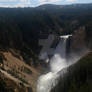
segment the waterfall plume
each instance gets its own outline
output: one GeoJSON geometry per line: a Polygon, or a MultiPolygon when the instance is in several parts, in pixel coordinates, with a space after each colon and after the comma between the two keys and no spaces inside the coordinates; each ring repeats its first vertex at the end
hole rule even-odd
{"type": "Polygon", "coordinates": [[[62,69],[67,67],[68,65],[68,63],[66,61],[66,45],[67,39],[70,38],[68,37],[73,35],[67,35],[65,36],[60,36],[60,41],[56,48],[54,52],[54,54],[50,60],[50,69],[49,73],[42,75],[39,77],[37,87],[37,92],[50,92],[50,91],[53,85],[54,87],[56,84],[56,78],[57,80],[60,75],[59,73],[62,69]]]}

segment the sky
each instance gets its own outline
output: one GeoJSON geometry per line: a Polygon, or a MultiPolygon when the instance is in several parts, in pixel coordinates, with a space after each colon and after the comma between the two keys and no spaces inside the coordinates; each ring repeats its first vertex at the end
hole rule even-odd
{"type": "Polygon", "coordinates": [[[69,4],[82,3],[92,3],[92,0],[0,0],[0,7],[34,7],[44,4],[57,4],[62,5],[69,4]]]}

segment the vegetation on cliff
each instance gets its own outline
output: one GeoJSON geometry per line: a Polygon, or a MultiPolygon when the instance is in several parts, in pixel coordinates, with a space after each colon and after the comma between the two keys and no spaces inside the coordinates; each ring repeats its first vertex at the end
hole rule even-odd
{"type": "Polygon", "coordinates": [[[39,39],[42,39],[46,37],[51,33],[55,34],[55,35],[74,34],[80,27],[84,27],[86,33],[85,44],[83,44],[90,48],[92,47],[92,31],[91,33],[92,25],[91,27],[92,23],[92,4],[79,4],[75,5],[70,5],[64,6],[60,5],[44,5],[34,8],[0,8],[0,49],[3,50],[9,50],[9,48],[18,49],[26,62],[27,63],[31,65],[34,64],[36,67],[39,63],[38,55],[39,53],[41,48],[39,45],[39,39]]]}
{"type": "Polygon", "coordinates": [[[57,84],[55,88],[53,88],[51,92],[92,92],[92,52],[89,52],[89,53],[80,59],[77,63],[73,65],[68,68],[68,73],[66,74],[65,75],[62,79],[62,76],[59,80],[59,83],[57,84]]]}

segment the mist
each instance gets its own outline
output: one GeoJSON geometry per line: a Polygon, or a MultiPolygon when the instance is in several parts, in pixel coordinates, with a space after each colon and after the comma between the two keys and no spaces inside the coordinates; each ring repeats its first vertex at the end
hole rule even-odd
{"type": "Polygon", "coordinates": [[[66,45],[67,39],[71,36],[73,35],[67,35],[65,36],[60,36],[61,39],[54,52],[54,54],[52,58],[51,57],[49,65],[50,67],[50,71],[46,74],[40,76],[38,80],[37,88],[37,92],[50,92],[50,91],[52,88],[53,87],[58,83],[58,79],[61,75],[62,76],[64,75],[62,74],[67,72],[67,68],[71,65],[77,62],[78,60],[78,58],[79,60],[81,56],[77,56],[73,55],[73,58],[68,60],[66,58],[66,45]]]}

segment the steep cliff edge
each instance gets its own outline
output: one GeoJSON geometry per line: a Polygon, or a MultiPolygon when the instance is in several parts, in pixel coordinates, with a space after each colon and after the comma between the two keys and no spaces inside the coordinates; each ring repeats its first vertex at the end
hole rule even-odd
{"type": "Polygon", "coordinates": [[[71,66],[67,69],[68,71],[64,76],[63,74],[64,77],[61,76],[61,79],[60,77],[59,82],[57,86],[53,89],[52,90],[51,92],[91,92],[92,90],[92,52],[87,53],[84,57],[83,57],[75,64],[71,66]]]}

